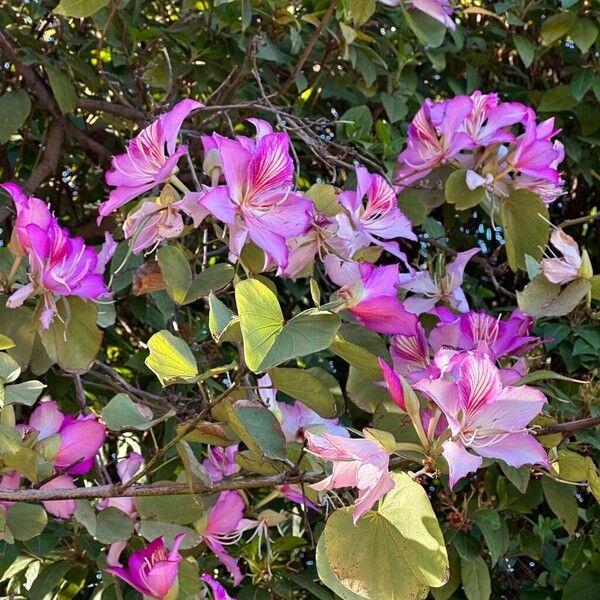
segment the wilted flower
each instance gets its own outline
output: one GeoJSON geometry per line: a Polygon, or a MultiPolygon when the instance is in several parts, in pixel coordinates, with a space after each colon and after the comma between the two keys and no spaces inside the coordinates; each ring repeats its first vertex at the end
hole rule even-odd
{"type": "Polygon", "coordinates": [[[467,251],[458,253],[452,262],[446,266],[444,273],[432,275],[429,271],[415,271],[400,275],[400,287],[418,294],[405,299],[404,305],[407,310],[417,315],[431,310],[440,301],[448,302],[453,307],[462,312],[467,312],[469,308],[465,294],[461,288],[463,281],[466,264],[479,251],[478,247],[467,251]]]}
{"type": "Polygon", "coordinates": [[[582,277],[582,266],[583,262],[581,253],[577,242],[560,228],[554,228],[551,234],[550,240],[552,244],[562,255],[562,257],[543,258],[541,262],[541,269],[547,280],[555,284],[566,284],[582,277]]]}
{"type": "Polygon", "coordinates": [[[416,320],[415,316],[409,313],[397,297],[399,270],[398,265],[388,265],[376,267],[369,263],[357,263],[342,261],[333,255],[328,255],[324,262],[327,274],[332,281],[341,287],[338,293],[338,298],[344,301],[343,308],[347,309],[362,325],[379,333],[390,334],[400,333],[409,334],[414,330],[416,320]]]}
{"type": "Polygon", "coordinates": [[[145,548],[132,554],[129,558],[127,569],[117,566],[109,567],[104,570],[119,577],[143,595],[154,600],[175,600],[179,597],[178,570],[179,562],[184,558],[177,553],[186,534],[180,534],[174,538],[172,550],[168,552],[162,536],[154,540],[145,548]]]}
{"type": "Polygon", "coordinates": [[[15,227],[18,246],[29,258],[29,283],[16,290],[7,300],[7,307],[14,308],[21,306],[25,300],[41,291],[44,297],[44,307],[40,315],[40,323],[45,330],[49,327],[57,311],[55,296],[76,296],[89,300],[96,300],[110,293],[104,281],[103,274],[107,263],[116,249],[116,243],[109,233],[105,233],[105,242],[99,253],[85,244],[83,239],[79,237],[71,238],[67,230],[61,227],[46,205],[34,197],[27,198],[15,184],[4,184],[3,187],[12,195],[17,211],[17,217],[15,227]]]}
{"type": "Polygon", "coordinates": [[[540,444],[526,429],[531,420],[540,413],[547,399],[542,392],[529,386],[510,387],[502,384],[499,371],[487,355],[474,353],[464,353],[452,357],[453,363],[438,379],[423,379],[415,386],[429,397],[443,412],[449,424],[450,436],[442,445],[442,453],[448,462],[451,486],[468,473],[476,471],[481,465],[484,457],[499,459],[514,467],[519,467],[526,464],[536,464],[549,468],[546,452],[540,444]]]}
{"type": "Polygon", "coordinates": [[[202,205],[217,218],[229,226],[231,256],[236,258],[240,256],[243,247],[249,238],[266,253],[268,263],[273,261],[283,269],[287,268],[289,251],[286,242],[287,238],[305,233],[309,227],[312,203],[293,191],[294,166],[289,153],[290,140],[286,133],[275,133],[266,121],[251,119],[257,130],[256,141],[240,135],[234,140],[213,133],[213,138],[218,149],[226,184],[213,187],[201,200],[202,205]]]}
{"type": "Polygon", "coordinates": [[[177,138],[183,122],[192,111],[203,106],[200,102],[190,99],[185,99],[178,103],[168,112],[164,114],[129,141],[126,153],[113,157],[111,170],[106,173],[106,183],[115,188],[111,192],[108,200],[99,206],[100,219],[109,214],[133,199],[147,192],[157,185],[168,181],[177,171],[177,164],[180,157],[187,152],[187,147],[183,145],[177,146],[177,138]]]}
{"type": "Polygon", "coordinates": [[[314,490],[321,491],[347,487],[354,487],[358,489],[358,498],[354,505],[353,520],[355,524],[362,515],[371,509],[374,504],[393,488],[395,484],[388,471],[390,453],[375,439],[352,439],[333,435],[325,433],[320,437],[307,432],[308,449],[313,454],[333,463],[332,474],[321,481],[311,485],[314,490]]]}

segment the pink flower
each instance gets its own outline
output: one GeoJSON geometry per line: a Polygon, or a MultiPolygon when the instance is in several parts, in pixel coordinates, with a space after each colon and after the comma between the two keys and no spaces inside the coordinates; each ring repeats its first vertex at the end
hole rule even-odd
{"type": "Polygon", "coordinates": [[[454,157],[463,150],[475,146],[468,134],[461,130],[465,119],[472,111],[473,104],[470,98],[466,96],[459,96],[442,102],[434,102],[427,99],[415,116],[408,129],[407,147],[398,157],[400,168],[395,177],[395,182],[400,186],[405,186],[423,178],[435,168],[442,165],[454,157]]]}
{"type": "Polygon", "coordinates": [[[54,465],[56,469],[69,474],[82,474],[92,469],[94,457],[102,446],[106,437],[106,430],[94,415],[79,415],[76,419],[70,415],[65,415],[59,410],[55,401],[43,399],[30,416],[29,427],[39,433],[37,440],[40,441],[58,433],[60,437],[60,443],[58,451],[54,458],[54,465]]]}
{"type": "Polygon", "coordinates": [[[145,548],[132,554],[129,558],[127,569],[117,566],[106,568],[105,571],[117,576],[145,596],[155,600],[175,600],[179,597],[178,570],[179,563],[182,559],[178,552],[180,546],[186,534],[179,534],[174,540],[172,549],[169,553],[164,542],[164,538],[160,537],[154,540],[145,548]]]}
{"type": "Polygon", "coordinates": [[[390,353],[394,366],[396,372],[412,381],[417,380],[423,376],[423,372],[430,365],[430,352],[425,332],[421,324],[416,322],[414,331],[407,335],[394,335],[390,341],[390,353]]]}
{"type": "Polygon", "coordinates": [[[225,491],[220,493],[216,503],[208,512],[205,518],[205,528],[201,534],[206,545],[213,552],[232,574],[235,586],[239,585],[242,580],[243,576],[235,558],[226,552],[224,544],[234,543],[240,539],[243,531],[243,521],[244,501],[238,493],[233,491],[225,491]]]}
{"type": "Polygon", "coordinates": [[[470,259],[480,251],[476,248],[467,251],[458,253],[452,262],[446,267],[444,275],[434,277],[427,271],[414,271],[410,273],[400,275],[400,287],[420,295],[408,298],[404,301],[404,305],[408,311],[418,315],[431,310],[440,301],[448,302],[453,307],[462,312],[467,312],[469,308],[466,297],[461,288],[463,282],[465,266],[470,259]]]}
{"type": "Polygon", "coordinates": [[[406,310],[397,297],[399,270],[398,265],[388,265],[376,267],[368,263],[355,263],[342,261],[333,255],[328,255],[324,262],[327,274],[332,281],[341,287],[338,293],[338,298],[344,301],[343,308],[347,309],[357,321],[366,327],[379,333],[390,334],[410,334],[414,330],[416,318],[406,310]]]}
{"type": "Polygon", "coordinates": [[[7,307],[14,308],[21,306],[26,299],[36,294],[40,288],[44,295],[44,308],[41,312],[40,321],[42,328],[48,329],[57,311],[55,296],[76,296],[89,300],[96,300],[110,293],[102,277],[106,266],[116,248],[116,244],[109,233],[105,233],[105,243],[99,253],[85,244],[81,237],[71,238],[67,230],[62,228],[51,214],[47,206],[34,197],[27,198],[15,184],[5,184],[4,186],[14,198],[17,211],[17,217],[15,227],[19,248],[25,252],[29,259],[29,283],[16,290],[7,300],[7,307]]]}
{"type": "Polygon", "coordinates": [[[100,219],[159,184],[164,183],[177,172],[177,164],[180,157],[187,152],[187,147],[183,145],[177,146],[177,138],[183,122],[192,111],[204,105],[191,99],[185,99],[177,104],[168,112],[162,115],[150,125],[141,131],[138,136],[129,141],[126,153],[113,157],[111,170],[106,173],[106,183],[115,188],[111,192],[108,200],[99,206],[100,219]]]}
{"type": "MultiPolygon", "coordinates": [[[[18,471],[11,471],[1,476],[0,477],[0,489],[4,489],[9,490],[13,489],[16,490],[20,488],[22,476],[18,471]]],[[[11,501],[0,501],[0,510],[6,513],[10,505],[15,503],[11,501]]]]}
{"type": "Polygon", "coordinates": [[[225,478],[236,473],[240,470],[240,466],[236,463],[235,458],[238,453],[238,444],[224,448],[216,446],[208,447],[208,457],[202,461],[202,465],[206,470],[211,480],[214,482],[220,481],[225,478]]]}
{"type": "Polygon", "coordinates": [[[123,227],[124,239],[132,239],[132,249],[134,254],[139,254],[144,250],[154,246],[161,241],[178,237],[182,234],[184,227],[183,215],[189,215],[193,220],[194,227],[198,227],[208,212],[198,203],[204,193],[187,192],[183,199],[169,203],[163,203],[162,196],[155,201],[147,200],[143,201],[128,215],[123,227]]]}
{"type": "MultiPolygon", "coordinates": [[[[58,518],[67,519],[73,515],[76,509],[76,502],[72,500],[46,501],[42,502],[43,505],[46,511],[58,518]]],[[[72,478],[68,475],[62,475],[52,479],[47,483],[39,487],[43,490],[60,489],[75,489],[76,486],[72,478]]]]}
{"type": "Polygon", "coordinates": [[[316,436],[307,431],[308,450],[313,454],[333,463],[332,474],[321,481],[311,485],[314,490],[321,491],[347,487],[356,487],[358,491],[358,498],[354,505],[355,508],[353,518],[355,524],[361,516],[371,509],[375,503],[394,487],[394,482],[388,471],[390,453],[375,439],[350,439],[325,433],[321,436],[316,436]]]}
{"type": "Polygon", "coordinates": [[[279,492],[287,499],[301,506],[305,506],[315,511],[318,511],[318,507],[310,500],[304,494],[301,486],[296,484],[286,484],[278,487],[279,492]]]}
{"type": "Polygon", "coordinates": [[[416,237],[412,230],[411,221],[399,210],[396,195],[393,189],[381,175],[371,174],[364,167],[356,166],[357,187],[356,191],[346,191],[341,193],[338,198],[339,203],[345,208],[356,231],[360,232],[367,241],[366,246],[370,243],[377,245],[406,262],[406,257],[400,250],[397,241],[383,241],[401,237],[416,241],[416,237]]]}
{"type": "Polygon", "coordinates": [[[453,9],[450,0],[406,0],[403,4],[402,0],[380,0],[383,4],[394,7],[404,4],[408,8],[413,7],[418,10],[427,14],[444,25],[452,31],[455,31],[456,25],[452,19],[453,9]]]}
{"type": "Polygon", "coordinates": [[[546,399],[542,391],[526,386],[512,387],[503,385],[497,368],[487,355],[465,353],[454,357],[454,363],[445,375],[454,375],[450,378],[442,378],[431,380],[424,379],[415,386],[434,401],[448,419],[451,437],[442,444],[442,453],[448,463],[452,488],[460,478],[478,469],[483,461],[482,457],[499,459],[514,467],[519,467],[526,464],[536,464],[549,468],[546,452],[534,436],[527,432],[526,427],[533,418],[541,412],[546,399]]]}
{"type": "Polygon", "coordinates": [[[214,600],[236,600],[230,596],[222,585],[216,580],[211,576],[207,574],[203,574],[200,579],[209,586],[213,594],[214,600]]]}
{"type": "Polygon", "coordinates": [[[339,424],[339,419],[328,419],[321,417],[314,411],[299,401],[295,401],[292,405],[282,402],[278,402],[279,418],[282,430],[288,442],[296,441],[303,442],[308,432],[317,435],[321,435],[326,432],[343,437],[349,437],[349,433],[344,427],[339,424]]]}
{"type": "MultiPolygon", "coordinates": [[[[117,462],[117,470],[121,483],[124,484],[133,478],[144,465],[144,459],[138,452],[131,452],[126,458],[122,459],[117,462]]],[[[97,503],[97,510],[103,510],[109,507],[117,508],[132,518],[137,517],[137,506],[134,497],[128,497],[118,496],[120,497],[106,498],[97,503]]]]}
{"type": "Polygon", "coordinates": [[[562,255],[562,257],[544,258],[541,262],[541,269],[547,280],[555,284],[567,284],[581,277],[582,257],[577,242],[560,228],[554,228],[551,234],[550,240],[552,244],[562,255]]]}
{"type": "Polygon", "coordinates": [[[229,225],[231,256],[238,258],[248,237],[267,254],[267,263],[273,261],[283,269],[287,268],[289,251],[286,242],[287,238],[305,233],[309,227],[312,203],[292,191],[294,168],[289,152],[290,139],[286,133],[273,133],[271,126],[265,121],[252,119],[257,131],[256,141],[240,135],[234,140],[213,133],[213,137],[219,152],[226,184],[214,187],[201,200],[202,205],[218,219],[229,225]]]}

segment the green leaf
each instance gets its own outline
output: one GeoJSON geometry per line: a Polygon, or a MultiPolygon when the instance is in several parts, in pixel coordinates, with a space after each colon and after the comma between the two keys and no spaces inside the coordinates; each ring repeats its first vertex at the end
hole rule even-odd
{"type": "Polygon", "coordinates": [[[6,350],[15,347],[15,343],[12,339],[7,336],[3,334],[0,334],[0,350],[6,350]]]}
{"type": "Polygon", "coordinates": [[[557,112],[574,108],[579,103],[573,96],[569,86],[565,85],[559,85],[542,93],[538,105],[538,110],[541,112],[557,112]]]}
{"type": "Polygon", "coordinates": [[[525,67],[528,68],[530,67],[534,59],[535,55],[535,47],[533,43],[530,39],[520,35],[513,35],[513,41],[521,59],[525,67]]]}
{"type": "Polygon", "coordinates": [[[549,46],[567,34],[574,25],[577,19],[577,14],[573,12],[563,12],[561,13],[555,14],[545,19],[542,24],[541,30],[542,40],[544,45],[549,46]]]}
{"type": "Polygon", "coordinates": [[[256,279],[248,279],[237,283],[235,292],[244,346],[244,353],[247,365],[253,372],[261,372],[288,360],[321,351],[329,346],[340,324],[339,318],[334,314],[316,309],[309,309],[296,316],[284,325],[284,319],[276,296],[267,286],[256,279]]]}
{"type": "Polygon", "coordinates": [[[510,538],[505,525],[503,528],[503,522],[497,512],[492,510],[481,510],[475,514],[474,521],[482,533],[489,551],[493,567],[501,557],[508,549],[510,538]]]}
{"type": "Polygon", "coordinates": [[[358,27],[367,22],[374,13],[376,8],[375,0],[348,0],[347,6],[349,12],[352,17],[354,24],[358,27]]]}
{"type": "Polygon", "coordinates": [[[445,25],[423,12],[418,10],[412,10],[408,11],[403,8],[402,11],[407,23],[419,41],[430,48],[437,48],[443,43],[446,33],[446,29],[445,25]]]}
{"type": "Polygon", "coordinates": [[[258,458],[264,456],[273,459],[283,459],[287,458],[285,437],[280,425],[275,416],[268,408],[256,402],[242,400],[232,404],[228,402],[224,404],[228,424],[258,458]]]}
{"type": "Polygon", "coordinates": [[[40,382],[35,380],[25,382],[8,386],[4,390],[4,405],[19,404],[27,406],[31,406],[36,402],[42,391],[46,386],[40,382]]]}
{"type": "Polygon", "coordinates": [[[75,296],[71,296],[58,303],[60,320],[56,316],[48,330],[39,332],[43,346],[50,358],[66,371],[72,373],[84,373],[89,370],[99,350],[102,339],[102,334],[96,325],[97,317],[97,307],[92,303],[75,296]]]}
{"type": "Polygon", "coordinates": [[[567,582],[563,591],[562,600],[580,600],[596,598],[600,597],[600,575],[595,568],[591,566],[587,566],[581,571],[571,576],[567,582]]]}
{"type": "Polygon", "coordinates": [[[18,378],[21,372],[21,368],[15,359],[9,354],[4,352],[0,352],[0,383],[4,384],[13,382],[18,378]]]}
{"type": "Polygon", "coordinates": [[[378,357],[361,346],[350,341],[338,333],[335,337],[333,343],[329,346],[330,350],[342,358],[349,364],[359,370],[363,376],[372,381],[382,381],[381,369],[378,362],[378,357]]]}
{"type": "Polygon", "coordinates": [[[40,534],[46,526],[48,519],[45,510],[39,505],[30,504],[19,502],[9,506],[6,515],[6,523],[8,528],[16,540],[25,541],[30,539],[40,534]]]}
{"type": "Polygon", "coordinates": [[[336,399],[325,384],[313,374],[306,370],[287,368],[273,368],[269,373],[273,386],[282,392],[301,402],[316,412],[322,417],[327,418],[331,418],[335,416],[337,411],[337,406],[336,399]]]}
{"type": "Polygon", "coordinates": [[[136,507],[141,518],[145,520],[159,521],[179,524],[184,525],[192,523],[200,518],[204,512],[204,508],[201,502],[189,494],[184,495],[170,496],[152,496],[136,498],[136,507]]]}
{"type": "Polygon", "coordinates": [[[97,514],[96,521],[96,530],[95,537],[101,542],[107,544],[111,544],[118,541],[128,540],[133,533],[134,522],[126,513],[114,507],[108,507],[97,514]]]}
{"type": "Polygon", "coordinates": [[[585,95],[591,88],[594,81],[594,71],[590,69],[581,69],[574,75],[569,84],[570,90],[573,96],[577,101],[581,101],[585,95]]]}
{"type": "Polygon", "coordinates": [[[500,465],[502,471],[507,478],[522,494],[526,493],[529,484],[530,476],[530,470],[528,466],[523,466],[519,468],[513,467],[502,461],[501,460],[500,465]]]}
{"type": "Polygon", "coordinates": [[[71,567],[70,561],[66,560],[60,560],[49,565],[42,569],[30,587],[27,597],[31,600],[42,600],[51,592],[56,589],[63,580],[64,576],[71,567]]]}
{"type": "Polygon", "coordinates": [[[186,535],[181,546],[182,549],[188,549],[197,546],[201,541],[200,537],[192,528],[173,523],[167,523],[159,521],[153,521],[145,520],[140,522],[139,530],[139,534],[150,542],[160,536],[164,536],[167,546],[172,546],[174,538],[181,533],[185,533],[186,535]]]}
{"type": "Polygon", "coordinates": [[[108,428],[113,431],[120,431],[126,429],[132,429],[142,431],[148,430],[158,423],[175,414],[172,410],[168,412],[159,419],[153,419],[152,411],[146,406],[142,404],[133,402],[127,394],[119,393],[112,398],[107,405],[103,408],[101,413],[102,419],[108,428]]]}
{"type": "Polygon", "coordinates": [[[598,26],[592,19],[585,17],[578,17],[570,33],[573,40],[582,53],[585,53],[589,50],[596,40],[598,35],[598,26]]]}
{"type": "Polygon", "coordinates": [[[513,271],[520,269],[526,271],[525,255],[529,255],[537,260],[541,258],[543,248],[547,245],[549,234],[549,227],[548,223],[549,215],[547,206],[537,195],[527,190],[516,189],[500,205],[500,211],[506,242],[506,248],[509,264],[513,271]]]}
{"type": "Polygon", "coordinates": [[[461,559],[461,572],[464,591],[468,600],[488,600],[491,596],[491,585],[488,567],[485,561],[482,557],[478,556],[470,560],[461,559]]]}
{"type": "Polygon", "coordinates": [[[156,254],[157,258],[166,286],[168,294],[174,302],[180,305],[184,303],[187,292],[192,283],[192,271],[188,260],[183,251],[174,246],[164,246],[159,248],[156,254]]]}
{"type": "Polygon", "coordinates": [[[5,93],[0,96],[0,144],[6,143],[12,135],[20,129],[29,115],[31,108],[31,100],[26,90],[14,89],[5,93]]]}
{"type": "Polygon", "coordinates": [[[108,4],[110,0],[61,0],[57,7],[53,10],[57,14],[72,17],[80,18],[89,17],[108,4]]]}
{"type": "Polygon", "coordinates": [[[570,485],[558,482],[547,476],[542,477],[542,488],[547,502],[550,508],[560,520],[566,530],[572,535],[576,530],[578,522],[578,504],[575,495],[575,488],[570,485]]]}
{"type": "Polygon", "coordinates": [[[342,115],[339,122],[337,134],[339,137],[351,139],[366,139],[370,137],[373,124],[373,118],[370,110],[366,105],[361,105],[350,108],[342,115]]]}
{"type": "Polygon", "coordinates": [[[202,297],[208,296],[215,291],[222,289],[230,283],[234,277],[235,269],[231,264],[225,263],[219,263],[208,268],[195,277],[188,289],[183,302],[184,305],[195,301],[202,297]]]}
{"type": "Polygon", "coordinates": [[[314,184],[305,192],[305,196],[310,199],[321,214],[332,217],[340,213],[342,209],[337,200],[337,195],[335,187],[330,184],[317,183],[319,184],[314,184]]]}
{"type": "Polygon", "coordinates": [[[334,579],[333,590],[339,594],[335,580],[351,594],[341,596],[351,598],[360,597],[369,599],[404,600],[408,598],[426,598],[429,586],[442,586],[448,578],[448,559],[441,530],[425,491],[405,473],[392,473],[396,487],[384,497],[377,512],[368,512],[353,526],[351,509],[339,510],[330,515],[322,535],[324,552],[318,565],[320,575],[327,585],[334,579]]]}
{"type": "Polygon", "coordinates": [[[382,91],[381,96],[381,100],[388,116],[390,122],[394,123],[404,118],[408,112],[408,106],[402,98],[396,95],[392,95],[382,91]]]}
{"type": "Polygon", "coordinates": [[[49,83],[53,94],[58,104],[62,114],[68,114],[73,112],[77,103],[77,94],[74,86],[72,80],[66,72],[50,66],[45,65],[45,70],[48,76],[49,83]]]}
{"type": "Polygon", "coordinates": [[[591,288],[591,283],[587,280],[577,280],[571,283],[561,291],[560,285],[550,283],[541,273],[533,279],[521,292],[517,292],[518,305],[524,312],[534,317],[564,316],[570,313],[585,299],[591,288]]]}
{"type": "Polygon", "coordinates": [[[486,188],[482,186],[472,190],[467,186],[466,179],[467,171],[464,169],[459,169],[450,174],[446,181],[445,188],[446,199],[449,203],[454,204],[457,210],[466,210],[478,205],[486,196],[486,188]]]}
{"type": "Polygon", "coordinates": [[[552,371],[544,370],[530,372],[518,380],[514,385],[528,385],[535,382],[545,380],[558,380],[567,381],[575,383],[583,383],[580,381],[552,371]]]}
{"type": "Polygon", "coordinates": [[[189,383],[195,382],[199,373],[195,358],[189,347],[184,340],[175,336],[166,330],[161,330],[155,334],[148,340],[149,356],[145,359],[145,363],[155,374],[164,387],[172,384],[184,382],[189,383]]]}

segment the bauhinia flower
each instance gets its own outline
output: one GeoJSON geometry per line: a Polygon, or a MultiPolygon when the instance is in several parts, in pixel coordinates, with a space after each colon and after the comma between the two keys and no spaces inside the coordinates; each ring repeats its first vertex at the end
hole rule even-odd
{"type": "Polygon", "coordinates": [[[154,540],[146,547],[139,551],[135,552],[129,557],[127,569],[117,566],[107,567],[105,571],[117,576],[145,596],[153,600],[177,600],[179,596],[178,569],[179,563],[183,558],[179,553],[179,548],[186,534],[180,534],[175,537],[171,551],[169,553],[162,536],[154,540]]]}
{"type": "Polygon", "coordinates": [[[389,473],[389,462],[390,454],[376,439],[352,439],[333,435],[325,433],[320,437],[307,432],[306,437],[308,444],[308,450],[315,455],[333,463],[332,474],[321,481],[311,485],[314,490],[321,491],[347,487],[354,487],[358,489],[358,498],[354,505],[353,520],[355,524],[361,516],[371,509],[375,503],[394,487],[394,482],[389,473]]]}
{"type": "Polygon", "coordinates": [[[416,320],[415,316],[409,313],[397,297],[399,270],[398,265],[387,265],[376,267],[369,263],[355,263],[341,260],[333,255],[328,255],[324,262],[327,274],[331,280],[341,288],[338,292],[338,299],[344,302],[338,309],[344,308],[362,325],[379,333],[390,334],[409,334],[414,331],[416,320]]]}
{"type": "Polygon", "coordinates": [[[294,166],[289,152],[290,140],[286,133],[275,133],[267,122],[256,119],[251,119],[257,130],[256,141],[240,135],[234,140],[213,133],[213,138],[218,149],[226,184],[213,187],[201,200],[202,205],[217,218],[229,226],[231,256],[238,259],[245,243],[250,239],[266,253],[266,265],[272,261],[283,269],[287,268],[289,251],[286,242],[288,238],[305,233],[309,227],[312,203],[293,191],[294,166]]]}
{"type": "Polygon", "coordinates": [[[452,18],[453,12],[452,3],[448,0],[407,0],[403,3],[402,0],[381,0],[382,3],[394,7],[403,4],[408,8],[412,7],[427,14],[444,25],[453,32],[457,26],[452,18]]]}
{"type": "Polygon", "coordinates": [[[57,311],[55,296],[76,296],[89,300],[96,300],[108,295],[109,291],[103,279],[104,270],[116,248],[116,243],[108,232],[105,237],[105,242],[99,253],[85,244],[83,239],[79,237],[71,238],[67,230],[61,227],[46,205],[33,197],[26,197],[17,186],[4,184],[3,188],[12,195],[17,211],[15,227],[19,248],[29,257],[29,283],[16,290],[7,300],[7,307],[14,308],[21,306],[28,297],[43,293],[44,307],[40,314],[41,328],[48,329],[57,311]]]}
{"type": "MultiPolygon", "coordinates": [[[[138,452],[131,452],[127,457],[122,459],[117,462],[117,470],[121,483],[125,484],[135,476],[144,464],[144,459],[138,452]]],[[[137,517],[137,505],[134,497],[122,496],[102,499],[97,505],[97,510],[102,510],[109,507],[117,508],[132,518],[137,517]]]]}
{"type": "Polygon", "coordinates": [[[409,334],[392,336],[390,343],[390,353],[394,366],[396,372],[411,381],[420,379],[430,363],[430,352],[428,342],[422,325],[417,321],[414,330],[409,334]]]}
{"type": "Polygon", "coordinates": [[[207,458],[202,461],[202,465],[206,470],[210,479],[214,482],[220,481],[225,478],[236,473],[240,470],[240,466],[235,462],[235,457],[238,453],[238,445],[236,444],[224,448],[216,446],[208,447],[207,458]]]}
{"type": "Polygon", "coordinates": [[[458,253],[452,262],[445,267],[445,272],[433,275],[428,271],[414,271],[404,274],[400,274],[400,287],[419,295],[406,298],[403,304],[407,310],[417,315],[431,310],[440,301],[444,301],[461,312],[467,312],[469,308],[466,297],[461,287],[463,281],[466,264],[479,251],[478,247],[467,251],[458,253]]]}
{"type": "Polygon", "coordinates": [[[199,578],[209,586],[212,592],[214,600],[236,600],[232,598],[221,584],[209,574],[204,574],[199,578]]]}
{"type": "Polygon", "coordinates": [[[483,457],[498,459],[513,467],[534,464],[549,468],[547,455],[543,447],[526,428],[533,418],[541,412],[547,398],[540,390],[527,386],[510,387],[502,384],[499,371],[486,354],[465,353],[454,357],[455,363],[445,376],[437,379],[424,379],[415,385],[441,409],[449,424],[449,437],[442,445],[442,453],[448,464],[451,488],[459,479],[476,470],[482,465],[483,457]],[[450,378],[446,378],[450,372],[454,375],[450,378]]]}
{"type": "Polygon", "coordinates": [[[307,431],[319,436],[325,432],[344,437],[349,437],[349,433],[344,427],[339,424],[339,419],[327,419],[320,416],[313,410],[306,406],[301,401],[296,401],[292,404],[288,404],[283,402],[278,402],[279,416],[282,430],[288,442],[296,441],[300,443],[304,441],[307,431]]]}
{"type": "Polygon", "coordinates": [[[584,263],[578,244],[574,239],[559,228],[554,228],[550,237],[551,244],[562,254],[562,257],[555,256],[550,258],[545,258],[541,260],[541,268],[544,275],[551,283],[558,284],[566,284],[576,280],[588,274],[582,272],[584,263]]]}
{"type": "Polygon", "coordinates": [[[355,191],[344,191],[338,197],[338,202],[345,208],[356,231],[360,233],[368,242],[363,245],[375,244],[406,262],[406,256],[400,251],[398,243],[390,240],[397,238],[403,238],[413,240],[417,239],[412,230],[412,225],[410,221],[398,208],[397,197],[393,189],[382,176],[370,173],[364,167],[356,166],[357,187],[355,191]]]}
{"type": "Polygon", "coordinates": [[[203,106],[200,102],[190,99],[185,99],[178,103],[168,112],[164,114],[129,141],[126,153],[113,157],[111,170],[106,173],[106,183],[115,188],[110,192],[109,199],[99,206],[100,219],[116,210],[131,200],[147,192],[157,185],[167,182],[177,171],[177,164],[181,156],[187,152],[187,147],[183,145],[177,146],[177,138],[183,122],[192,111],[203,106]]]}

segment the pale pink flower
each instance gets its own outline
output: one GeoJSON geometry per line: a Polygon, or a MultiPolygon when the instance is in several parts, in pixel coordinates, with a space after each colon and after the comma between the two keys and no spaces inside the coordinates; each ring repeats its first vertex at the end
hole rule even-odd
{"type": "Polygon", "coordinates": [[[450,483],[452,488],[459,479],[481,467],[484,457],[499,459],[514,467],[519,467],[528,464],[537,464],[549,468],[547,455],[540,443],[525,428],[541,411],[546,399],[541,391],[528,386],[511,387],[503,385],[497,368],[486,354],[462,353],[453,356],[439,379],[424,379],[415,385],[441,409],[448,421],[451,437],[442,444],[442,453],[449,465],[450,483]]]}
{"type": "Polygon", "coordinates": [[[306,406],[301,401],[296,401],[292,404],[278,402],[279,420],[287,442],[303,442],[308,431],[317,436],[327,432],[338,436],[349,437],[349,433],[344,427],[339,424],[339,418],[327,419],[320,416],[313,410],[306,406]]]}
{"type": "Polygon", "coordinates": [[[555,284],[567,284],[580,278],[580,272],[582,265],[582,257],[577,242],[560,228],[554,228],[551,234],[550,240],[552,244],[562,255],[562,257],[545,258],[541,260],[541,269],[547,280],[555,284]]]}
{"type": "Polygon", "coordinates": [[[206,470],[212,482],[222,481],[221,480],[236,473],[240,470],[240,466],[236,463],[235,458],[238,453],[238,443],[224,448],[217,446],[209,446],[207,452],[207,458],[202,461],[202,465],[206,470]]]}
{"type": "Polygon", "coordinates": [[[467,251],[458,253],[452,262],[446,266],[445,273],[439,277],[434,277],[429,271],[415,271],[400,275],[400,287],[419,295],[405,299],[404,304],[406,310],[418,315],[431,310],[439,301],[445,301],[457,310],[467,312],[469,308],[465,294],[461,288],[463,281],[466,264],[479,251],[478,247],[467,251]]]}
{"type": "Polygon", "coordinates": [[[354,505],[353,520],[355,524],[361,516],[371,509],[375,503],[394,487],[394,482],[388,472],[390,453],[377,441],[373,439],[351,439],[325,433],[321,436],[316,436],[307,431],[306,436],[309,452],[333,463],[332,474],[321,481],[310,486],[314,489],[320,491],[330,490],[347,487],[354,487],[358,489],[358,498],[354,505]]]}
{"type": "MultiPolygon", "coordinates": [[[[76,505],[75,500],[69,500],[42,501],[42,503],[46,511],[58,518],[67,519],[73,515],[76,509],[76,505]]],[[[73,478],[68,475],[61,475],[54,478],[48,482],[40,486],[40,489],[44,490],[61,489],[74,489],[77,487],[74,482],[73,478]]]]}
{"type": "Polygon", "coordinates": [[[267,122],[256,119],[251,119],[257,130],[256,141],[241,135],[234,140],[215,134],[213,138],[218,149],[226,184],[214,187],[203,196],[201,204],[217,218],[229,226],[231,256],[238,259],[245,243],[250,239],[266,253],[266,264],[274,261],[283,271],[287,267],[289,251],[286,242],[287,238],[304,234],[309,227],[312,208],[312,203],[293,190],[294,166],[289,152],[290,140],[286,133],[275,133],[267,122]]]}
{"type": "MultiPolygon", "coordinates": [[[[9,490],[13,489],[16,490],[20,488],[22,476],[18,471],[11,471],[1,476],[0,477],[0,489],[4,489],[9,490]]],[[[11,501],[0,501],[0,508],[5,514],[10,505],[15,503],[11,501]]]]}
{"type": "Polygon", "coordinates": [[[186,98],[178,103],[168,112],[164,114],[129,141],[126,153],[113,157],[111,170],[106,173],[106,183],[115,188],[111,192],[108,200],[99,206],[100,219],[124,205],[131,200],[147,192],[157,185],[168,181],[177,171],[177,164],[181,156],[187,152],[187,147],[183,145],[177,146],[177,138],[183,122],[192,111],[203,106],[200,102],[186,98]]]}
{"type": "Polygon", "coordinates": [[[448,0],[405,0],[403,3],[402,0],[380,0],[383,4],[394,7],[404,4],[408,8],[412,7],[427,14],[434,19],[442,23],[444,26],[454,32],[457,26],[452,18],[453,12],[452,3],[448,0]]]}
{"type": "MultiPolygon", "coordinates": [[[[131,452],[127,457],[122,459],[117,462],[117,470],[121,483],[125,484],[135,476],[144,464],[144,459],[138,452],[131,452]]],[[[103,499],[97,504],[97,510],[102,510],[111,507],[117,508],[132,518],[136,518],[138,513],[135,498],[127,496],[116,497],[103,499]]]]}

